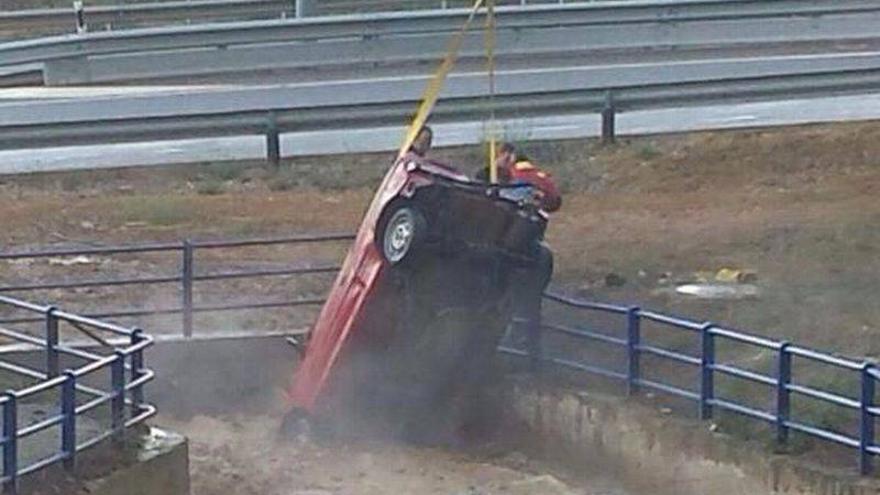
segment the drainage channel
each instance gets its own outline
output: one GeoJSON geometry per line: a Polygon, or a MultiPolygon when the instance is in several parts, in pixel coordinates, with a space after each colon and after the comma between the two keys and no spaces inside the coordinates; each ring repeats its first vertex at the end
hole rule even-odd
{"type": "Polygon", "coordinates": [[[193,495],[390,495],[413,494],[470,495],[629,495],[612,481],[599,479],[577,480],[563,472],[556,471],[516,450],[488,444],[461,450],[418,447],[376,440],[327,441],[317,442],[303,438],[282,441],[277,437],[278,420],[270,416],[234,416],[220,417],[196,416],[186,420],[160,417],[160,422],[187,435],[190,440],[190,469],[193,495]]]}

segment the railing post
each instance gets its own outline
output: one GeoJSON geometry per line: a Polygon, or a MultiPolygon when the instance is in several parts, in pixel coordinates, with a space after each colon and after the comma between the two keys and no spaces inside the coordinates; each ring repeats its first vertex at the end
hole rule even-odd
{"type": "Polygon", "coordinates": [[[713,367],[715,363],[715,349],[714,334],[711,332],[714,325],[710,323],[705,323],[701,329],[701,345],[702,349],[701,364],[700,397],[700,401],[699,416],[701,420],[707,420],[712,418],[713,414],[713,410],[711,402],[714,398],[714,374],[713,367]]]}
{"type": "Polygon", "coordinates": [[[82,0],[74,0],[73,5],[74,12],[75,16],[76,28],[76,33],[80,34],[87,32],[87,26],[85,21],[84,12],[84,8],[82,0]]]}
{"type": "Polygon", "coordinates": [[[267,119],[266,136],[267,158],[268,161],[272,167],[277,168],[280,164],[281,156],[280,141],[280,137],[276,114],[274,112],[270,112],[267,119]]]}
{"type": "Polygon", "coordinates": [[[111,386],[113,396],[111,400],[111,425],[114,433],[113,436],[118,440],[124,435],[125,429],[125,414],[124,410],[125,400],[125,381],[124,377],[125,355],[122,351],[115,351],[116,358],[111,364],[111,386]]]}
{"type": "Polygon", "coordinates": [[[605,97],[605,103],[601,113],[602,119],[601,139],[603,144],[613,144],[616,139],[616,112],[613,95],[612,91],[607,91],[605,97]]]}
{"type": "MultiPolygon", "coordinates": [[[[130,360],[131,374],[131,382],[138,380],[142,375],[143,365],[143,350],[139,349],[132,352],[130,360]]],[[[130,414],[133,419],[141,413],[141,405],[144,401],[143,386],[136,386],[131,391],[131,403],[130,414]]],[[[145,339],[143,335],[143,330],[136,328],[132,331],[131,340],[131,346],[137,345],[145,339]]]]}
{"type": "Polygon", "coordinates": [[[786,425],[790,417],[790,392],[788,387],[791,382],[792,355],[787,351],[790,346],[790,342],[783,342],[780,346],[777,358],[777,381],[776,430],[777,442],[783,444],[788,441],[789,433],[789,429],[786,425]]]}
{"type": "Polygon", "coordinates": [[[62,417],[62,451],[65,455],[64,466],[68,471],[74,471],[76,464],[76,374],[69,370],[65,372],[66,379],[62,385],[61,407],[62,417]]]}
{"type": "Polygon", "coordinates": [[[47,375],[49,379],[59,376],[59,355],[57,348],[59,341],[59,321],[55,313],[58,309],[54,307],[49,307],[46,312],[45,328],[46,336],[46,365],[47,375]]]}
{"type": "Polygon", "coordinates": [[[627,310],[627,395],[630,396],[638,393],[640,376],[640,353],[639,349],[640,343],[640,307],[632,307],[627,310]]]}
{"type": "Polygon", "coordinates": [[[3,434],[4,440],[3,449],[3,476],[9,479],[4,486],[4,493],[14,495],[18,493],[18,476],[17,449],[18,445],[17,430],[17,394],[13,391],[8,391],[4,394],[6,401],[3,407],[3,434]]]}
{"type": "Polygon", "coordinates": [[[182,277],[182,311],[183,335],[186,339],[192,337],[193,329],[193,301],[194,249],[191,241],[188,239],[183,242],[182,277]]]}
{"type": "Polygon", "coordinates": [[[872,372],[874,365],[866,362],[861,371],[860,431],[859,465],[861,474],[866,475],[871,473],[873,465],[873,455],[867,448],[874,446],[875,438],[874,417],[870,411],[874,404],[875,388],[875,380],[872,372]]]}

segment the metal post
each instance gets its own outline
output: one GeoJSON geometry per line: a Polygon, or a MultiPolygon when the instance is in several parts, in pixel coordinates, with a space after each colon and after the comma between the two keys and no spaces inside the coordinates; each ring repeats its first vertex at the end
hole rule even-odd
{"type": "Polygon", "coordinates": [[[875,436],[874,417],[869,410],[874,406],[875,386],[875,380],[872,372],[874,365],[866,362],[861,371],[860,430],[859,464],[861,474],[866,475],[872,471],[873,463],[873,454],[867,449],[874,446],[875,436]]]}
{"type": "Polygon", "coordinates": [[[632,307],[627,310],[627,341],[626,345],[627,351],[627,395],[630,396],[638,393],[640,376],[640,353],[639,349],[640,343],[640,308],[636,307],[632,307]]]}
{"type": "Polygon", "coordinates": [[[266,136],[267,158],[270,164],[276,169],[280,164],[281,157],[280,138],[276,114],[270,111],[267,121],[266,136]]]}
{"type": "Polygon", "coordinates": [[[53,378],[59,376],[59,355],[57,348],[59,341],[59,321],[55,313],[58,309],[54,307],[49,307],[46,312],[45,328],[46,334],[46,366],[48,378],[53,378]]]}
{"type": "Polygon", "coordinates": [[[191,241],[188,239],[183,241],[182,280],[182,299],[183,321],[183,334],[186,339],[192,337],[193,329],[193,298],[194,250],[191,241]]]}
{"type": "Polygon", "coordinates": [[[13,391],[8,391],[4,394],[6,401],[3,408],[3,434],[4,440],[3,449],[3,474],[8,480],[4,486],[4,493],[13,495],[17,494],[18,490],[17,441],[17,394],[13,391]]]}
{"type": "Polygon", "coordinates": [[[301,18],[309,16],[315,15],[315,0],[295,0],[295,14],[297,18],[301,18]]]}
{"type": "Polygon", "coordinates": [[[790,392],[788,387],[791,382],[791,373],[792,357],[788,350],[790,346],[790,342],[783,342],[780,347],[777,359],[777,387],[776,428],[777,442],[783,444],[788,441],[789,433],[789,429],[786,424],[790,417],[790,392]]]}
{"type": "Polygon", "coordinates": [[[82,0],[75,0],[73,3],[73,7],[75,15],[76,27],[76,33],[80,34],[87,32],[87,27],[84,16],[84,8],[82,0]]]}
{"type": "Polygon", "coordinates": [[[124,414],[125,390],[124,368],[126,355],[121,351],[116,351],[115,355],[116,359],[111,364],[111,384],[113,396],[111,400],[111,425],[114,432],[114,436],[118,439],[122,437],[125,430],[124,426],[125,420],[124,414]]]}
{"type": "Polygon", "coordinates": [[[61,409],[62,413],[62,451],[65,455],[64,464],[65,469],[71,471],[75,469],[76,463],[76,374],[69,370],[65,372],[66,379],[62,385],[61,409]]]}
{"type": "Polygon", "coordinates": [[[714,336],[711,331],[714,325],[710,323],[705,323],[701,329],[701,345],[702,349],[701,366],[700,399],[700,405],[699,416],[701,420],[707,420],[712,418],[713,414],[713,410],[711,402],[714,398],[714,380],[713,367],[715,363],[715,351],[714,336]]]}
{"type": "MultiPolygon", "coordinates": [[[[143,350],[137,350],[132,352],[130,360],[131,374],[131,382],[138,380],[142,375],[143,365],[143,350]]],[[[143,386],[135,386],[131,392],[131,403],[130,412],[132,419],[141,413],[141,405],[144,401],[143,386]]],[[[144,340],[143,330],[136,328],[132,331],[131,340],[131,345],[135,346],[144,340]]]]}
{"type": "Polygon", "coordinates": [[[602,120],[601,139],[604,144],[613,144],[616,139],[616,111],[612,91],[607,91],[605,99],[605,104],[601,112],[602,120]]]}

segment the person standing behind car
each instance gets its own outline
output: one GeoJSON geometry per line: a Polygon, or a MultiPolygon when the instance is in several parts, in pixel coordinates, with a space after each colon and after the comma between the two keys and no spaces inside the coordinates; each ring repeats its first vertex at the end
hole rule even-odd
{"type": "MultiPolygon", "coordinates": [[[[532,247],[534,262],[528,265],[512,268],[510,274],[513,280],[510,286],[513,305],[513,320],[508,338],[516,345],[525,345],[528,350],[534,352],[532,364],[536,368],[540,362],[534,357],[540,354],[541,341],[540,328],[543,294],[551,280],[554,266],[553,253],[542,239],[532,247]],[[515,321],[521,320],[522,324],[515,321]]],[[[511,143],[503,143],[496,160],[498,183],[504,185],[514,185],[521,184],[531,186],[536,190],[539,209],[549,213],[558,211],[562,203],[561,195],[551,175],[535,166],[525,154],[519,153],[511,143]]],[[[483,169],[478,175],[478,180],[487,181],[489,176],[489,169],[483,169]]]]}
{"type": "MultiPolygon", "coordinates": [[[[500,147],[496,162],[498,183],[504,185],[532,185],[537,193],[537,198],[541,209],[549,213],[554,213],[560,209],[562,202],[561,194],[551,174],[535,166],[525,154],[518,151],[512,143],[505,143],[500,147]]],[[[477,180],[488,181],[489,173],[488,169],[483,169],[477,175],[477,180]]]]}
{"type": "Polygon", "coordinates": [[[499,173],[499,178],[503,176],[508,177],[508,183],[514,184],[523,183],[533,185],[538,193],[538,198],[541,209],[549,213],[553,213],[559,210],[562,204],[562,197],[555,182],[550,174],[534,165],[530,158],[517,150],[512,143],[504,143],[501,147],[497,162],[499,173]]]}

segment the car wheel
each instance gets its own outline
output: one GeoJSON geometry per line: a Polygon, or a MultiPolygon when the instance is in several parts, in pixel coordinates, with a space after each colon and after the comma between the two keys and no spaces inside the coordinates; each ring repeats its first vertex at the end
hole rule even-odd
{"type": "Polygon", "coordinates": [[[386,261],[393,265],[397,265],[412,257],[412,253],[417,249],[422,242],[426,234],[427,224],[425,217],[418,209],[411,205],[403,204],[389,211],[386,221],[382,222],[381,243],[381,252],[386,261]]]}

